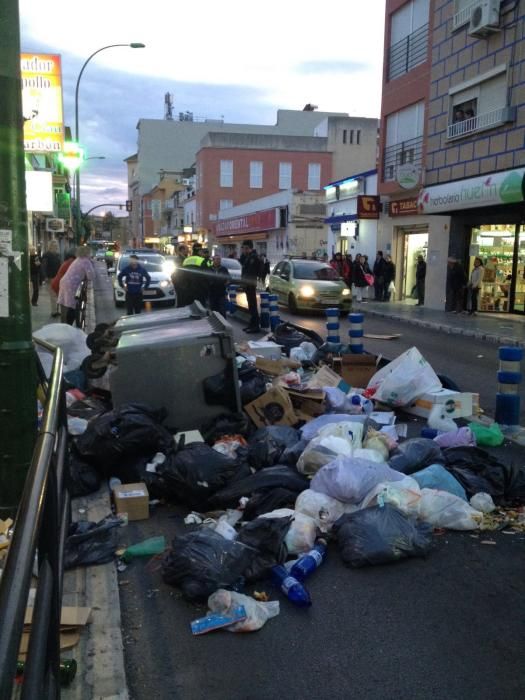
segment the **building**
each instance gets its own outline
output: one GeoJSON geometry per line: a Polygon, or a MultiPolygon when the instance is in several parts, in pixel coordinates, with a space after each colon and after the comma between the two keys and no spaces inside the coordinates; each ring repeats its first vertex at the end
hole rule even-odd
{"type": "Polygon", "coordinates": [[[379,120],[372,118],[341,116],[330,116],[324,118],[315,129],[314,136],[325,137],[327,141],[327,150],[333,154],[332,163],[332,180],[340,180],[346,178],[349,174],[375,170],[377,166],[378,150],[379,120]]]}

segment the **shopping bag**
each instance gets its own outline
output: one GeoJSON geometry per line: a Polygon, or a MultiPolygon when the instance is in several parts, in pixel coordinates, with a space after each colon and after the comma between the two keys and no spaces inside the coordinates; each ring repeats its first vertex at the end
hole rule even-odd
{"type": "Polygon", "coordinates": [[[433,369],[416,348],[412,347],[377,372],[369,382],[368,388],[375,390],[374,399],[392,406],[405,406],[425,393],[440,390],[442,386],[440,381],[433,369]]]}
{"type": "Polygon", "coordinates": [[[396,291],[396,289],[394,281],[389,282],[388,291],[390,293],[395,293],[396,291]]]}
{"type": "Polygon", "coordinates": [[[374,275],[369,273],[365,273],[364,275],[365,281],[366,281],[368,286],[373,286],[374,284],[374,275]]]}

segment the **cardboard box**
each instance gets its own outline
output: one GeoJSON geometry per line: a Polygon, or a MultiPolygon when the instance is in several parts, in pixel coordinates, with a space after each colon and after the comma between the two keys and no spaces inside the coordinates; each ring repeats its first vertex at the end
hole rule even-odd
{"type": "Polygon", "coordinates": [[[403,407],[404,411],[411,414],[426,418],[428,417],[432,408],[436,404],[440,404],[444,405],[447,417],[454,419],[458,418],[471,416],[473,412],[473,395],[468,392],[457,392],[443,388],[443,389],[433,392],[426,393],[414,401],[408,406],[403,407]]]}
{"type": "Polygon", "coordinates": [[[282,351],[281,346],[271,341],[250,341],[247,343],[250,354],[263,357],[267,359],[277,360],[281,357],[282,351]]]}
{"type": "Polygon", "coordinates": [[[274,387],[250,403],[244,406],[244,410],[258,428],[273,425],[281,425],[294,426],[298,421],[290,397],[285,389],[278,387],[274,387]]]}
{"type": "Polygon", "coordinates": [[[304,420],[306,415],[308,420],[319,416],[325,414],[325,392],[319,389],[309,389],[300,391],[292,387],[286,389],[291,399],[295,413],[304,420]]]}
{"type": "Polygon", "coordinates": [[[266,359],[268,358],[257,357],[255,364],[256,368],[261,370],[264,374],[276,377],[285,374],[291,370],[301,368],[301,363],[287,358],[283,358],[276,360],[266,359]]]}
{"type": "Polygon", "coordinates": [[[350,387],[343,378],[327,366],[322,366],[316,373],[308,383],[308,387],[312,389],[321,389],[324,387],[335,387],[339,388],[346,393],[350,390],[350,387]]]}
{"type": "Polygon", "coordinates": [[[366,388],[370,380],[377,371],[377,357],[373,355],[363,354],[352,354],[350,355],[342,355],[341,360],[341,375],[344,381],[352,387],[359,388],[366,388]]]}
{"type": "Polygon", "coordinates": [[[113,496],[117,515],[126,513],[129,521],[136,520],[143,520],[149,518],[149,494],[145,483],[140,482],[129,484],[122,484],[113,488],[113,496]]]}

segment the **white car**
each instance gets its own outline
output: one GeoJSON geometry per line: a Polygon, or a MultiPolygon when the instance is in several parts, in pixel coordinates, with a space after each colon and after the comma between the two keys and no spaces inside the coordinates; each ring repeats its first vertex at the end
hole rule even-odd
{"type": "Polygon", "coordinates": [[[242,267],[239,261],[235,259],[231,258],[221,258],[221,265],[227,269],[232,281],[236,282],[240,282],[241,279],[242,267]]]}
{"type": "MultiPolygon", "coordinates": [[[[141,253],[136,256],[139,258],[139,264],[143,266],[149,274],[151,278],[151,282],[148,289],[143,290],[143,296],[144,300],[155,304],[170,306],[175,306],[176,302],[176,296],[175,291],[171,277],[167,269],[165,258],[158,254],[151,254],[141,253]]],[[[116,266],[114,280],[114,300],[116,308],[125,306],[125,291],[119,284],[118,279],[119,273],[129,265],[130,257],[129,253],[123,253],[119,258],[116,266]]]]}

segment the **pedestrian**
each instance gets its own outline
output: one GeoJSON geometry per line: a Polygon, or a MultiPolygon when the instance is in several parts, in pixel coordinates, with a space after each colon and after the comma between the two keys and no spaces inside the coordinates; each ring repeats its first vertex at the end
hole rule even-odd
{"type": "Polygon", "coordinates": [[[76,314],[76,293],[79,286],[86,278],[91,282],[94,277],[94,270],[93,265],[90,259],[90,250],[85,246],[79,246],[76,250],[76,258],[70,265],[66,272],[60,280],[59,286],[58,301],[61,312],[61,322],[71,325],[75,322],[76,314]]]}
{"type": "Polygon", "coordinates": [[[31,246],[29,250],[30,280],[32,289],[31,302],[32,306],[38,306],[39,293],[39,289],[41,281],[41,259],[35,247],[31,246]]]}
{"type": "Polygon", "coordinates": [[[335,270],[339,277],[343,279],[348,278],[348,266],[346,261],[343,257],[341,253],[336,253],[332,259],[330,263],[331,267],[335,270]]]}
{"type": "Polygon", "coordinates": [[[363,290],[367,288],[368,284],[365,277],[365,272],[363,266],[361,254],[357,254],[354,261],[352,271],[353,294],[356,298],[357,302],[367,302],[363,298],[363,290]]]}
{"type": "Polygon", "coordinates": [[[374,281],[375,301],[381,301],[384,299],[385,285],[385,262],[382,251],[378,249],[373,268],[374,281]]]}
{"type": "Polygon", "coordinates": [[[253,242],[250,240],[245,240],[242,245],[242,253],[240,258],[240,262],[242,267],[241,278],[241,282],[245,290],[250,316],[250,325],[242,330],[248,333],[256,333],[260,332],[260,323],[258,310],[256,289],[257,283],[257,277],[260,267],[260,262],[259,257],[253,247],[253,242]]]}
{"type": "Polygon", "coordinates": [[[208,297],[210,310],[220,312],[225,318],[226,314],[226,288],[232,282],[227,268],[222,265],[221,256],[217,254],[213,256],[212,265],[208,271],[209,284],[208,291],[208,297]]]}
{"type": "Polygon", "coordinates": [[[205,306],[208,294],[208,280],[206,272],[202,267],[206,267],[205,260],[202,254],[202,245],[198,243],[194,243],[191,255],[185,258],[182,269],[183,271],[183,282],[185,290],[186,304],[189,304],[196,300],[205,306]]]}
{"type": "Polygon", "coordinates": [[[465,289],[467,281],[467,277],[463,268],[455,257],[449,257],[447,261],[447,301],[446,305],[447,309],[457,314],[462,312],[464,308],[464,301],[465,289]]]}
{"type": "Polygon", "coordinates": [[[322,256],[321,261],[324,263],[328,263],[328,254],[326,253],[325,252],[322,256]]]}
{"type": "Polygon", "coordinates": [[[260,260],[260,269],[258,275],[258,280],[263,288],[264,290],[266,287],[266,280],[270,273],[270,264],[264,253],[259,256],[260,260]]]}
{"type": "Polygon", "coordinates": [[[190,303],[187,298],[187,290],[184,278],[183,264],[188,255],[188,247],[182,243],[177,247],[177,254],[175,258],[175,269],[171,276],[172,282],[174,286],[176,295],[176,302],[178,307],[184,306],[190,303]]]}
{"type": "Polygon", "coordinates": [[[353,260],[352,255],[346,253],[344,257],[345,265],[345,274],[344,281],[347,286],[351,291],[352,285],[352,280],[353,260]]]}
{"type": "Polygon", "coordinates": [[[475,257],[473,270],[472,270],[469,283],[470,299],[470,308],[469,315],[477,315],[479,294],[484,275],[484,268],[483,263],[480,257],[475,257]]]}
{"type": "Polygon", "coordinates": [[[235,261],[238,257],[238,254],[236,250],[234,250],[228,255],[229,259],[235,259],[235,261]]]}
{"type": "Polygon", "coordinates": [[[385,255],[384,278],[384,293],[383,300],[387,302],[391,300],[392,291],[391,287],[394,286],[394,292],[395,290],[395,278],[396,270],[395,265],[390,255],[385,255]]]}
{"type": "Polygon", "coordinates": [[[373,274],[369,264],[369,260],[368,255],[361,255],[361,260],[365,274],[373,274]]]}
{"type": "Polygon", "coordinates": [[[177,267],[181,267],[183,265],[184,261],[188,255],[188,247],[184,244],[180,244],[177,249],[177,253],[175,262],[177,267]]]}
{"type": "Polygon", "coordinates": [[[202,248],[201,251],[201,255],[203,259],[203,263],[202,263],[201,267],[208,268],[212,266],[212,261],[210,256],[210,252],[208,248],[202,248]]]}
{"type": "MultiPolygon", "coordinates": [[[[58,297],[60,286],[60,282],[75,259],[75,251],[70,251],[66,253],[65,259],[58,271],[55,277],[51,280],[50,287],[54,294],[57,301],[57,307],[60,308],[58,305],[58,297]]],[[[59,317],[61,315],[59,310],[58,315],[59,317]]]]}
{"type": "Polygon", "coordinates": [[[57,295],[54,291],[51,285],[51,281],[55,278],[59,270],[61,263],[60,259],[58,242],[54,239],[49,242],[47,250],[42,257],[42,271],[44,279],[48,281],[48,285],[50,304],[50,314],[52,318],[60,316],[58,309],[57,295]]]}
{"type": "Polygon", "coordinates": [[[119,286],[126,290],[126,294],[125,298],[126,304],[127,315],[140,314],[143,308],[143,290],[148,288],[151,281],[151,277],[147,271],[139,262],[139,258],[135,255],[130,255],[128,265],[121,270],[117,279],[119,286]]]}
{"type": "Polygon", "coordinates": [[[416,275],[416,284],[417,296],[418,300],[415,306],[420,306],[424,305],[425,289],[426,267],[426,262],[423,256],[421,254],[417,256],[416,275]]]}

